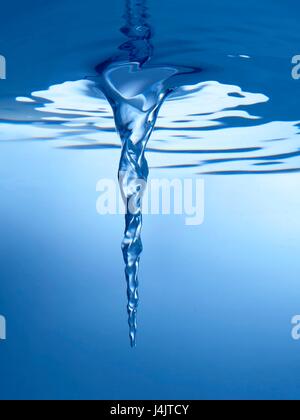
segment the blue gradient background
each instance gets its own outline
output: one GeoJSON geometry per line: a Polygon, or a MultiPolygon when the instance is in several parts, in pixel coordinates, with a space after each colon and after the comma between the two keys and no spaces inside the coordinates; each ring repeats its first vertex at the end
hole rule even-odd
{"type": "MultiPolygon", "coordinates": [[[[123,216],[100,217],[96,212],[96,183],[101,178],[115,178],[119,151],[72,151],[53,148],[46,142],[7,142],[1,137],[0,148],[1,233],[0,248],[0,312],[7,318],[8,340],[0,343],[0,399],[300,399],[300,343],[291,339],[291,317],[300,312],[299,261],[300,208],[300,175],[206,176],[206,222],[200,227],[186,227],[182,216],[145,216],[143,233],[144,251],[141,265],[138,346],[133,350],[129,347],[126,317],[126,296],[120,245],[123,229],[123,216]]],[[[10,107],[11,98],[67,80],[75,80],[89,73],[95,64],[111,53],[120,40],[119,28],[123,2],[75,1],[63,0],[48,2],[14,0],[1,5],[0,32],[0,52],[8,58],[8,80],[0,82],[2,106],[10,107]]],[[[152,19],[156,32],[157,51],[178,38],[190,37],[202,47],[202,53],[175,57],[177,62],[192,64],[207,62],[212,64],[210,79],[218,71],[220,46],[227,40],[209,44],[208,27],[221,34],[223,24],[250,21],[260,29],[269,17],[282,22],[282,31],[289,31],[291,42],[272,43],[272,38],[251,37],[247,31],[234,34],[235,40],[266,62],[265,72],[257,77],[243,68],[235,71],[226,67],[219,78],[273,96],[273,101],[265,106],[270,119],[297,119],[300,87],[290,76],[290,60],[300,47],[292,42],[298,31],[299,2],[251,1],[202,2],[187,0],[183,9],[180,1],[150,2],[152,19]],[[266,77],[274,65],[277,71],[273,78],[266,77]],[[203,35],[197,30],[206,16],[203,35]]],[[[178,172],[153,170],[151,176],[178,176],[178,172]]]]}

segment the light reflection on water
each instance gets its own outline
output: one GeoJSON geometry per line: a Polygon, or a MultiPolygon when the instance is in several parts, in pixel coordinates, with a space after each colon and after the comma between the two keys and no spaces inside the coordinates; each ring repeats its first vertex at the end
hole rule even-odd
{"type": "MultiPolygon", "coordinates": [[[[192,167],[193,172],[206,173],[245,173],[292,171],[299,170],[300,166],[299,153],[299,121],[268,121],[255,113],[255,105],[265,103],[270,99],[262,93],[244,92],[239,86],[227,85],[212,81],[207,81],[192,87],[181,88],[167,100],[161,109],[156,128],[148,145],[148,155],[150,166],[163,167],[192,167]]],[[[51,86],[48,90],[35,92],[29,97],[18,97],[17,101],[38,111],[35,121],[1,120],[1,137],[10,140],[21,140],[32,139],[59,140],[59,146],[75,150],[88,150],[92,152],[107,148],[121,148],[120,142],[115,130],[111,108],[92,80],[80,80],[51,86]]]]}

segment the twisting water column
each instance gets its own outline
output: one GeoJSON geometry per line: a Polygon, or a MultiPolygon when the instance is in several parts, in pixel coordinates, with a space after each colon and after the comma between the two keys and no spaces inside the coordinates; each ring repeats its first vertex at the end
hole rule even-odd
{"type": "Polygon", "coordinates": [[[167,93],[163,89],[163,81],[173,73],[173,69],[161,69],[153,68],[143,69],[143,65],[151,58],[153,48],[150,41],[152,32],[147,22],[147,9],[144,0],[126,0],[125,24],[120,31],[127,36],[128,40],[119,47],[120,53],[97,67],[97,71],[102,75],[101,88],[113,108],[116,126],[122,142],[122,150],[119,168],[119,182],[127,213],[125,217],[125,232],[122,247],[123,255],[126,266],[125,271],[127,284],[129,325],[131,345],[135,346],[136,342],[138,295],[138,277],[140,258],[143,249],[141,237],[142,223],[142,197],[148,178],[148,166],[145,156],[145,148],[154,127],[159,109],[167,93]]]}
{"type": "MultiPolygon", "coordinates": [[[[129,109],[129,121],[123,133],[120,133],[122,142],[122,151],[119,169],[119,182],[123,198],[126,204],[125,229],[124,239],[122,245],[123,256],[126,265],[125,272],[127,284],[128,307],[127,305],[130,340],[133,348],[136,344],[137,318],[137,310],[139,298],[138,293],[138,277],[140,258],[143,249],[141,236],[142,222],[142,197],[144,185],[141,181],[147,182],[149,170],[145,155],[145,148],[147,141],[150,136],[153,126],[149,128],[148,132],[143,133],[143,127],[139,127],[134,124],[135,118],[131,118],[135,115],[138,122],[140,115],[143,119],[143,112],[137,107],[134,106],[129,109]],[[134,137],[135,133],[142,128],[138,139],[134,137]]],[[[126,24],[121,31],[130,39],[120,47],[121,50],[128,51],[129,61],[135,61],[140,66],[149,59],[152,53],[152,45],[150,44],[151,30],[146,21],[146,10],[144,2],[136,0],[128,0],[126,6],[126,12],[125,14],[126,24]]],[[[121,119],[122,110],[119,116],[116,113],[116,118],[121,119]]]]}
{"type": "Polygon", "coordinates": [[[150,66],[148,63],[153,53],[153,47],[151,43],[152,31],[147,22],[148,17],[146,4],[146,0],[126,0],[125,24],[120,31],[127,36],[127,41],[119,47],[119,53],[96,67],[98,73],[97,84],[110,103],[114,113],[115,124],[122,142],[122,150],[119,168],[119,182],[127,213],[125,219],[125,232],[122,247],[124,259],[126,266],[125,270],[128,294],[128,312],[131,344],[133,348],[136,344],[138,293],[138,274],[141,254],[143,249],[141,237],[142,223],[142,198],[148,178],[148,167],[145,155],[145,148],[155,125],[159,110],[166,97],[180,84],[177,77],[181,74],[192,74],[191,69],[179,69],[167,66],[150,66]],[[171,78],[173,83],[169,83],[171,78]]]}

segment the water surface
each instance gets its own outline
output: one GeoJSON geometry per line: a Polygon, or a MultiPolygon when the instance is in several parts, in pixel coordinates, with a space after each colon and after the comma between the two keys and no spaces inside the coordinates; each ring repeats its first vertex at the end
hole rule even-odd
{"type": "Polygon", "coordinates": [[[204,176],[206,184],[206,218],[203,227],[187,228],[182,217],[145,217],[143,232],[144,250],[140,275],[139,341],[136,350],[128,349],[122,257],[119,246],[123,223],[122,216],[102,218],[95,212],[95,185],[100,178],[116,178],[122,144],[116,132],[112,108],[97,86],[97,66],[116,54],[127,38],[118,30],[123,26],[124,1],[116,0],[107,4],[93,0],[73,2],[66,0],[47,3],[14,0],[2,6],[0,51],[8,60],[8,80],[0,81],[1,213],[1,264],[0,311],[8,319],[8,341],[0,345],[1,374],[0,389],[2,398],[188,398],[299,398],[299,345],[290,338],[290,320],[299,310],[299,149],[299,82],[291,78],[291,57],[299,53],[298,3],[273,1],[188,1],[148,1],[149,23],[153,29],[151,68],[199,69],[196,79],[183,77],[161,106],[146,152],[151,177],[204,176]]]}

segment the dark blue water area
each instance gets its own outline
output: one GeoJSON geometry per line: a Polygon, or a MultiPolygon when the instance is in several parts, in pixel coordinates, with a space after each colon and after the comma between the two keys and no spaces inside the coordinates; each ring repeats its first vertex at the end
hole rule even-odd
{"type": "MultiPolygon", "coordinates": [[[[204,67],[203,80],[218,80],[223,83],[236,84],[250,91],[263,92],[277,101],[268,112],[264,108],[264,114],[274,119],[274,111],[279,119],[297,119],[297,87],[291,77],[291,58],[298,53],[299,38],[298,21],[299,3],[295,0],[290,0],[286,2],[266,0],[259,2],[254,0],[221,2],[217,0],[207,1],[188,0],[184,7],[179,0],[159,2],[154,0],[148,0],[150,22],[155,31],[153,63],[176,64],[204,67]],[[253,61],[250,65],[247,60],[234,59],[228,55],[250,55],[253,61]]],[[[5,55],[8,62],[9,80],[1,88],[9,97],[27,95],[31,91],[43,89],[53,83],[59,83],[69,80],[76,80],[93,73],[94,66],[115,52],[123,38],[119,30],[124,9],[124,0],[115,0],[109,4],[95,0],[89,0],[85,2],[66,0],[43,1],[29,0],[25,3],[14,0],[3,5],[1,17],[1,38],[0,42],[1,54],[5,55]]]]}
{"type": "MultiPolygon", "coordinates": [[[[0,218],[0,313],[7,319],[7,341],[0,341],[0,399],[300,399],[300,342],[293,341],[291,318],[300,313],[299,252],[300,163],[297,155],[286,157],[300,149],[298,131],[300,82],[291,78],[291,58],[300,52],[299,15],[300,7],[297,1],[266,0],[262,1],[148,1],[149,19],[154,31],[152,65],[192,66],[203,69],[199,82],[212,81],[241,87],[243,91],[265,95],[270,101],[255,101],[248,112],[262,117],[254,127],[231,116],[224,126],[205,133],[205,153],[197,148],[185,162],[183,154],[173,153],[165,163],[164,156],[172,147],[171,139],[183,131],[167,132],[165,126],[158,127],[149,146],[150,178],[202,177],[205,181],[205,223],[198,227],[186,226],[183,216],[145,216],[143,231],[144,252],[141,261],[137,348],[129,347],[124,269],[120,248],[124,226],[123,215],[103,217],[96,213],[96,183],[100,178],[116,179],[120,151],[116,148],[103,148],[100,141],[119,142],[118,135],[102,130],[94,143],[80,133],[70,140],[56,131],[61,128],[52,123],[53,134],[44,137],[39,130],[42,123],[40,115],[29,103],[16,103],[15,99],[69,81],[78,81],[95,74],[95,66],[115,53],[124,38],[120,32],[124,1],[22,1],[12,0],[1,5],[0,28],[0,53],[7,58],[7,80],[0,81],[0,187],[1,195],[0,218]],[[274,144],[263,160],[251,155],[261,140],[274,144]],[[236,138],[253,151],[229,153],[218,152],[219,142],[224,140],[226,148],[241,148],[236,138]],[[30,134],[25,134],[24,121],[38,119],[30,134]],[[274,166],[268,170],[271,154],[281,161],[278,173],[274,166]],[[231,129],[242,129],[234,138],[231,129]],[[161,169],[166,162],[170,167],[174,161],[174,168],[161,169]],[[222,159],[220,168],[216,162],[202,161],[222,159]],[[269,123],[275,123],[269,133],[269,123]]],[[[184,110],[184,102],[174,101],[172,111],[184,110]]],[[[171,119],[163,114],[168,127],[171,119]]],[[[190,136],[190,130],[185,128],[184,135],[190,136]]]]}

